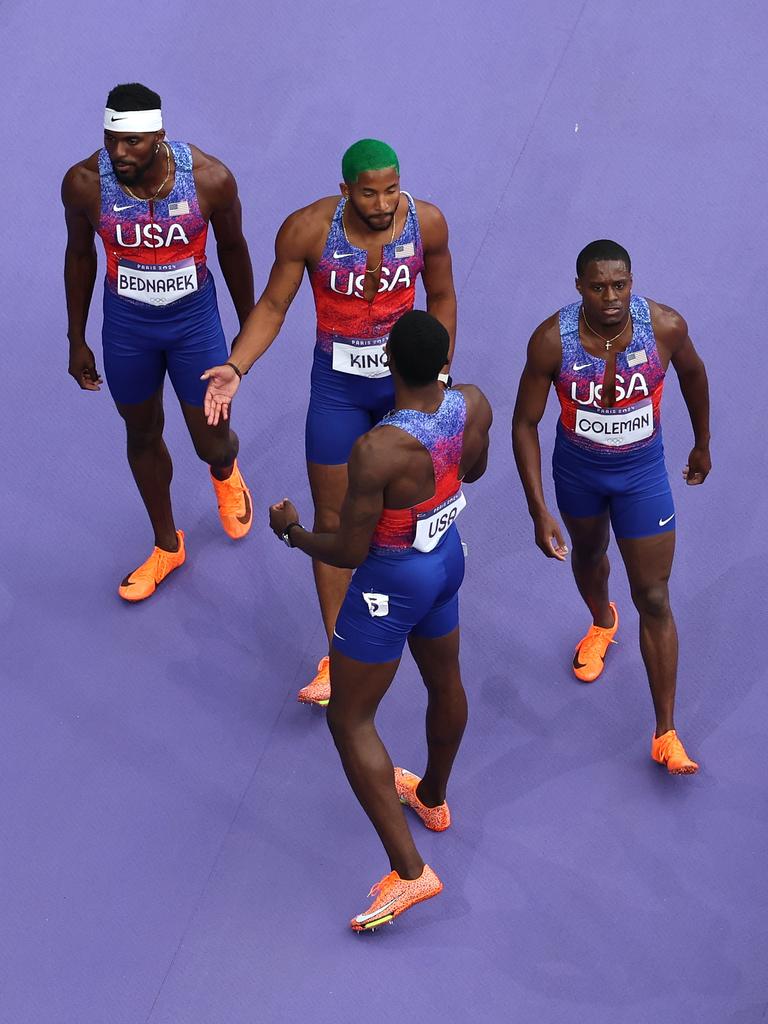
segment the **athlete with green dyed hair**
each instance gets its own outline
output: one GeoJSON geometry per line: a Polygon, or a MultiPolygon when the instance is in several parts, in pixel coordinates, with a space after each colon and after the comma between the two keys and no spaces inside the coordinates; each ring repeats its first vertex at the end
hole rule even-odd
{"type": "Polygon", "coordinates": [[[342,175],[344,182],[348,185],[356,184],[360,175],[368,171],[384,170],[394,167],[399,174],[399,161],[397,155],[391,146],[379,140],[373,139],[362,139],[350,146],[343,156],[342,161],[342,175]]]}
{"type": "MultiPolygon", "coordinates": [[[[275,245],[276,257],[265,289],[235,340],[230,363],[210,368],[203,377],[208,380],[205,407],[210,425],[226,417],[241,378],[274,342],[307,269],[315,298],[317,327],[305,439],[309,479],[314,503],[313,531],[325,533],[337,531],[342,502],[347,491],[347,462],[354,442],[392,409],[395,395],[384,348],[392,325],[414,305],[416,278],[421,275],[426,295],[426,309],[446,327],[451,342],[442,378],[447,385],[456,327],[456,304],[446,221],[438,207],[400,191],[399,160],[393,148],[381,140],[363,139],[352,144],[342,158],[341,197],[325,197],[289,215],[279,230],[275,245]]],[[[334,627],[351,575],[349,571],[314,562],[315,581],[330,650],[334,627]]],[[[327,654],[321,659],[315,679],[298,694],[301,702],[327,704],[331,693],[327,654]]]]}

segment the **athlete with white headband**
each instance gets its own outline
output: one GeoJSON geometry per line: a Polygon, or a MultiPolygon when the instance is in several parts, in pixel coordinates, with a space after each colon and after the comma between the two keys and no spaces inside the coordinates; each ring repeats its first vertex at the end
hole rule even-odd
{"type": "Polygon", "coordinates": [[[65,267],[70,349],[69,372],[83,390],[99,391],[101,382],[92,352],[86,341],[86,323],[97,270],[94,233],[101,235],[107,258],[104,298],[103,350],[106,381],[127,430],[128,461],[154,530],[154,549],[146,561],[122,580],[118,592],[127,602],[149,598],[163,578],[185,561],[184,534],[175,526],[170,497],[172,463],[163,439],[163,385],[167,370],[198,456],[209,465],[223,528],[233,540],[246,535],[252,524],[251,497],[237,466],[238,438],[225,420],[209,426],[203,411],[205,387],[199,375],[213,363],[226,362],[228,354],[218,310],[213,278],[207,266],[205,251],[208,223],[213,226],[221,269],[242,327],[254,303],[251,263],[241,224],[241,209],[235,178],[219,160],[188,144],[166,141],[159,94],[137,83],[116,86],[108,96],[104,118],[104,148],[72,167],[64,178],[62,193],[68,232],[65,267]]]}

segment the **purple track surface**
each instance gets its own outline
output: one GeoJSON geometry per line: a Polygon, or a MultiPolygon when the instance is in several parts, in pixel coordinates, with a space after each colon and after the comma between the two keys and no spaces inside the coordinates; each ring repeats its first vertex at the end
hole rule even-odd
{"type": "MultiPolygon", "coordinates": [[[[240,1022],[507,1021],[541,1024],[754,1023],[768,1019],[766,939],[766,469],[760,355],[765,327],[766,8],[760,3],[545,1],[538,3],[311,4],[165,4],[148,9],[84,1],[75,5],[2,5],[4,124],[5,421],[2,561],[3,711],[0,715],[0,1023],[8,1024],[236,1024],[240,1022]],[[340,152],[362,134],[390,139],[402,156],[404,188],[443,207],[451,227],[460,321],[455,377],[480,383],[496,407],[491,469],[472,491],[462,530],[470,551],[463,601],[463,666],[472,716],[450,791],[455,826],[443,836],[414,827],[421,852],[445,880],[445,893],[374,935],[354,937],[345,925],[387,866],[376,837],[349,790],[321,714],[294,703],[323,648],[308,559],[277,544],[266,528],[266,503],[290,494],[309,515],[302,442],[314,324],[306,282],[277,344],[248,379],[234,408],[244,470],[262,514],[248,540],[235,546],[220,532],[206,470],[195,458],[170,388],[167,405],[177,523],[187,531],[189,561],[148,604],[129,608],[114,593],[119,579],[145,556],[152,538],[124,459],[122,427],[107,394],[80,393],[67,375],[59,183],[65,168],[100,146],[103,100],[113,83],[139,79],[162,93],[169,132],[223,158],[238,176],[257,281],[264,282],[276,229],[287,212],[337,188],[340,152]],[[508,443],[512,402],[529,332],[573,296],[574,255],[589,239],[614,236],[633,253],[636,290],[680,309],[708,366],[713,390],[713,473],[703,488],[686,489],[679,475],[691,443],[685,407],[672,374],[663,410],[667,453],[680,522],[672,596],[682,640],[678,724],[702,770],[697,778],[671,778],[648,759],[653,719],[623,570],[616,565],[612,589],[622,614],[620,641],[599,684],[579,687],[568,670],[573,646],[588,622],[568,569],[536,551],[508,443]]],[[[422,770],[424,693],[408,658],[382,708],[379,727],[396,763],[422,770]]],[[[552,403],[542,430],[546,467],[555,417],[552,403]]],[[[89,333],[97,352],[100,322],[97,286],[89,333]]],[[[234,333],[233,309],[219,278],[225,328],[234,333]]]]}

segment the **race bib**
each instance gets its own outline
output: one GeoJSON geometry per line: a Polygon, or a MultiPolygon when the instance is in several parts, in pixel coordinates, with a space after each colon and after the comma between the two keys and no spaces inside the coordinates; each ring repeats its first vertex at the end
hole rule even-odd
{"type": "Polygon", "coordinates": [[[370,342],[362,342],[357,345],[334,340],[333,349],[332,368],[339,372],[373,378],[385,377],[390,375],[385,347],[386,340],[377,340],[370,342]]]}
{"type": "Polygon", "coordinates": [[[602,408],[598,410],[581,408],[577,410],[575,428],[577,434],[595,443],[607,446],[621,446],[633,444],[651,436],[654,428],[652,401],[649,399],[632,405],[619,408],[602,408]]]}
{"type": "Polygon", "coordinates": [[[198,291],[197,274],[194,258],[191,257],[180,262],[160,265],[134,263],[126,260],[119,260],[117,271],[117,289],[118,295],[148,304],[159,306],[174,302],[186,295],[198,291]]]}
{"type": "Polygon", "coordinates": [[[421,552],[430,552],[435,548],[460,513],[466,507],[466,500],[461,490],[433,510],[418,514],[415,538],[412,547],[421,552]]]}

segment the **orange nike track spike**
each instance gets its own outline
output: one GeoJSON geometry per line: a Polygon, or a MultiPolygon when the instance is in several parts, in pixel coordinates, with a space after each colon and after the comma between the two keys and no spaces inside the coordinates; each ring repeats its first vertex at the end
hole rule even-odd
{"type": "Polygon", "coordinates": [[[244,482],[235,459],[231,475],[226,480],[220,481],[211,474],[211,479],[217,499],[220,520],[224,530],[231,539],[239,539],[243,537],[250,531],[253,521],[253,509],[250,491],[244,482]]]}
{"type": "Polygon", "coordinates": [[[618,613],[615,604],[609,603],[614,615],[614,623],[612,627],[606,628],[597,626],[593,624],[576,647],[572,665],[575,677],[584,682],[594,682],[604,670],[605,655],[610,644],[616,642],[613,638],[617,631],[619,623],[618,613]]]}
{"type": "Polygon", "coordinates": [[[331,690],[329,657],[325,656],[318,662],[317,673],[310,683],[301,689],[296,697],[299,702],[324,707],[329,703],[331,690]]]}
{"type": "Polygon", "coordinates": [[[395,787],[401,803],[411,808],[421,819],[425,827],[433,831],[444,831],[450,826],[451,822],[450,810],[445,802],[434,807],[430,807],[422,803],[416,793],[416,789],[421,781],[420,777],[400,767],[394,767],[394,773],[395,787]]]}
{"type": "Polygon", "coordinates": [[[369,897],[374,896],[374,900],[367,910],[355,916],[350,922],[351,927],[355,932],[370,931],[392,920],[416,904],[439,894],[443,888],[442,882],[428,865],[424,865],[422,873],[416,880],[403,880],[394,870],[374,885],[369,893],[369,897]]]}
{"type": "Polygon", "coordinates": [[[669,730],[660,736],[652,738],[651,755],[654,761],[665,766],[670,774],[693,774],[698,771],[699,765],[689,758],[682,743],[679,739],[675,730],[669,730]]]}
{"type": "Polygon", "coordinates": [[[159,583],[163,581],[169,574],[184,563],[186,557],[183,531],[177,529],[176,533],[179,543],[177,552],[171,552],[155,547],[147,560],[135,570],[123,579],[118,589],[119,596],[128,602],[136,602],[144,600],[154,593],[159,583]]]}

